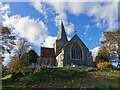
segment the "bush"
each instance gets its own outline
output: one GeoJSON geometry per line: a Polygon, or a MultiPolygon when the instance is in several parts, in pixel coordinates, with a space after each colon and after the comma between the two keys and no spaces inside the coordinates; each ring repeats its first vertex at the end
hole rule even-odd
{"type": "Polygon", "coordinates": [[[96,65],[101,62],[102,55],[98,54],[95,59],[95,65],[96,65]]]}
{"type": "Polygon", "coordinates": [[[113,65],[109,62],[99,62],[97,65],[98,68],[111,68],[112,66],[113,65]]]}
{"type": "Polygon", "coordinates": [[[98,54],[95,59],[95,65],[96,65],[101,62],[109,62],[109,56],[107,55],[98,54]]]}

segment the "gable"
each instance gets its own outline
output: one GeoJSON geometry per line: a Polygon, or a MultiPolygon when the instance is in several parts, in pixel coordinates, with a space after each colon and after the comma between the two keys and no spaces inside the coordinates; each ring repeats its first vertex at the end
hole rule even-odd
{"type": "Polygon", "coordinates": [[[82,48],[87,50],[88,52],[89,50],[87,47],[78,36],[76,33],[71,39],[71,40],[66,43],[56,55],[56,56],[60,54],[58,53],[62,53],[60,52],[65,49],[67,46],[71,46],[76,43],[78,43],[81,47],[82,45],[82,48]]]}
{"type": "Polygon", "coordinates": [[[70,43],[77,43],[81,45],[88,50],[89,50],[85,44],[83,42],[78,36],[76,33],[71,39],[69,42],[70,43]]]}

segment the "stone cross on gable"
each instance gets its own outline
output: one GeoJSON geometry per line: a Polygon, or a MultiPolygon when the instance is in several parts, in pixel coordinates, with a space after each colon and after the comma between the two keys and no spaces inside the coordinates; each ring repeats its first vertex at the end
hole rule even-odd
{"type": "Polygon", "coordinates": [[[74,33],[77,34],[77,33],[76,29],[74,33]]]}

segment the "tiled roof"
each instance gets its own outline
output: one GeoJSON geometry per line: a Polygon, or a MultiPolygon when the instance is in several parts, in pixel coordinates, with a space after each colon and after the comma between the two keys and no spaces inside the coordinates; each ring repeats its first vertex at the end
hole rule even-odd
{"type": "Polygon", "coordinates": [[[55,55],[54,48],[41,47],[41,55],[39,56],[44,57],[55,57],[55,55]]]}

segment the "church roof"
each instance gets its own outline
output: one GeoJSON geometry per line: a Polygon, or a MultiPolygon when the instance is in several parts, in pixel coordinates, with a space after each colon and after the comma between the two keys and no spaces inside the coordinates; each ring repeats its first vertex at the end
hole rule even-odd
{"type": "Polygon", "coordinates": [[[59,30],[57,40],[68,41],[67,38],[67,37],[64,26],[62,21],[61,21],[59,30]]]}
{"type": "Polygon", "coordinates": [[[87,47],[79,37],[76,33],[71,39],[69,42],[76,37],[77,38],[78,38],[83,45],[89,50],[87,47]]]}
{"type": "Polygon", "coordinates": [[[55,55],[54,48],[41,47],[41,55],[39,56],[44,57],[55,57],[55,55]]]}

